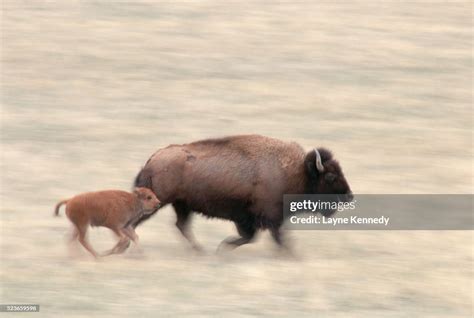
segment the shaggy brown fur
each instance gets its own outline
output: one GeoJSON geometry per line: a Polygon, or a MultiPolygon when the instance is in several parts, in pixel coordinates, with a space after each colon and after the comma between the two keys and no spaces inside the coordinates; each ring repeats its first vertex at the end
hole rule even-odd
{"type": "MultiPolygon", "coordinates": [[[[183,235],[197,248],[196,244],[188,227],[191,211],[196,211],[210,217],[215,217],[233,221],[236,225],[240,238],[224,241],[229,245],[234,247],[251,242],[258,229],[269,228],[276,242],[282,244],[280,227],[283,222],[283,194],[322,193],[342,195],[342,200],[349,199],[352,195],[341,169],[328,150],[318,148],[325,171],[321,173],[316,168],[314,150],[306,154],[300,145],[258,135],[243,135],[216,139],[210,139],[182,145],[171,145],[154,153],[136,178],[135,185],[152,189],[164,204],[172,203],[177,215],[176,225],[183,235]]],[[[151,216],[147,215],[142,217],[133,227],[151,216]]]]}
{"type": "Polygon", "coordinates": [[[61,205],[66,204],[66,214],[75,227],[72,240],[78,239],[81,244],[96,258],[98,255],[86,239],[86,233],[89,226],[102,226],[111,229],[120,238],[115,247],[108,251],[105,255],[123,252],[129,245],[131,239],[136,244],[138,244],[138,238],[131,224],[135,222],[144,215],[151,214],[157,210],[160,206],[160,202],[152,191],[146,188],[135,188],[133,193],[117,190],[109,190],[79,194],[70,199],[60,201],[56,206],[54,215],[58,216],[61,205]]]}

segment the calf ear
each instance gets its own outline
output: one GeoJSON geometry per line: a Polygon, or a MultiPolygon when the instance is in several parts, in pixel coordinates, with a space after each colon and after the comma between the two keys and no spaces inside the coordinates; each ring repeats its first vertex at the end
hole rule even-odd
{"type": "Polygon", "coordinates": [[[137,189],[134,189],[133,191],[134,192],[132,193],[138,197],[140,193],[139,192],[137,189]]]}

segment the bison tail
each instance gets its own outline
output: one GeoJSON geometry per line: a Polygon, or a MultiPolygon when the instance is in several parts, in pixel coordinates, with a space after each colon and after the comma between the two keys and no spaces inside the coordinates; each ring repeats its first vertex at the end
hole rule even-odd
{"type": "Polygon", "coordinates": [[[55,208],[55,214],[53,215],[58,216],[59,216],[59,212],[60,208],[62,205],[67,203],[69,199],[65,200],[63,200],[58,203],[57,204],[55,208]]]}
{"type": "Polygon", "coordinates": [[[153,188],[152,183],[152,179],[150,174],[144,169],[142,169],[138,174],[135,179],[134,183],[134,187],[142,187],[147,188],[152,190],[153,188]]]}

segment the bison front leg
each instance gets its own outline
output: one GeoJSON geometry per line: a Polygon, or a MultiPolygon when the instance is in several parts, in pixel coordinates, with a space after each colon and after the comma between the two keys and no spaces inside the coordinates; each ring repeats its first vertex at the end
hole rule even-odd
{"type": "Polygon", "coordinates": [[[241,237],[229,237],[220,243],[216,251],[219,252],[225,247],[229,249],[234,249],[242,245],[250,243],[254,239],[256,232],[255,222],[253,218],[249,218],[244,220],[239,221],[235,221],[236,227],[240,236],[241,237]]]}
{"type": "Polygon", "coordinates": [[[282,248],[288,249],[288,247],[285,240],[283,239],[283,235],[279,226],[277,227],[272,227],[270,230],[272,237],[277,245],[282,248]]]}
{"type": "Polygon", "coordinates": [[[172,204],[175,210],[177,217],[176,225],[181,233],[191,245],[193,249],[198,251],[202,251],[202,249],[198,243],[195,240],[194,236],[189,228],[189,224],[191,213],[191,211],[185,202],[179,201],[172,204]]]}
{"type": "Polygon", "coordinates": [[[289,244],[288,245],[288,240],[284,239],[284,236],[280,226],[275,226],[270,229],[270,230],[272,237],[278,246],[279,246],[281,251],[288,256],[295,258],[295,255],[292,250],[289,244]]]}

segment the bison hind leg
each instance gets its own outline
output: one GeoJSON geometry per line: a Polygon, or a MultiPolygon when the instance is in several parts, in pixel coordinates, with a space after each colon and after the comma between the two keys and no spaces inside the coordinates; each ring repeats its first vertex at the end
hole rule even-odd
{"type": "Polygon", "coordinates": [[[225,247],[229,249],[234,249],[242,245],[247,244],[252,242],[255,236],[257,229],[255,225],[255,219],[252,217],[248,217],[234,222],[240,237],[229,237],[224,240],[220,243],[218,247],[217,252],[219,252],[225,247]]]}

